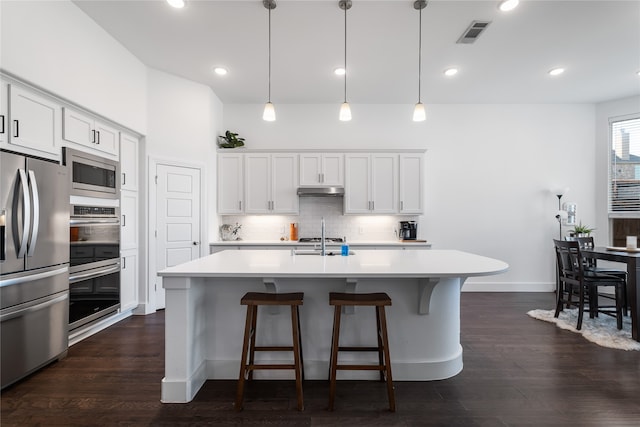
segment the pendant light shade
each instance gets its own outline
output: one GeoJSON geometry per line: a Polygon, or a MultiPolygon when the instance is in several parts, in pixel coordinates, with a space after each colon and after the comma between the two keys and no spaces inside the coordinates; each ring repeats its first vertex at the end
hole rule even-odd
{"type": "Polygon", "coordinates": [[[268,9],[268,101],[265,105],[263,113],[263,120],[268,121],[275,121],[276,119],[275,109],[272,103],[270,98],[271,94],[271,10],[276,8],[276,4],[275,0],[263,0],[264,7],[268,9]]]}
{"type": "Polygon", "coordinates": [[[339,120],[342,121],[350,121],[352,117],[350,107],[348,103],[344,102],[341,106],[339,116],[339,120]]]}
{"type": "Polygon", "coordinates": [[[347,10],[351,8],[352,4],[351,0],[339,0],[339,8],[345,11],[344,20],[344,71],[345,69],[344,78],[344,101],[341,106],[339,116],[339,121],[350,121],[352,117],[350,107],[347,101],[347,10]]]}
{"type": "Polygon", "coordinates": [[[417,102],[415,106],[413,116],[413,121],[422,121],[426,120],[426,112],[424,106],[421,102],[417,102]]]}
{"type": "Polygon", "coordinates": [[[416,8],[419,12],[419,47],[418,76],[418,101],[414,107],[413,120],[417,122],[426,120],[426,113],[424,105],[421,101],[421,70],[422,34],[422,11],[427,5],[427,0],[416,0],[413,5],[415,10],[416,8]]]}
{"type": "Polygon", "coordinates": [[[263,113],[263,120],[268,121],[274,121],[276,120],[276,116],[275,109],[272,103],[270,101],[265,104],[265,105],[263,113]]]}

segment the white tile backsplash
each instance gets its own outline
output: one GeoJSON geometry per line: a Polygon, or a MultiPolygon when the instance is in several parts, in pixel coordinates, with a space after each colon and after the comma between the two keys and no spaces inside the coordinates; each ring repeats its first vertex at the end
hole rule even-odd
{"type": "Polygon", "coordinates": [[[239,235],[244,240],[278,240],[282,237],[289,238],[289,223],[298,223],[299,237],[319,237],[321,232],[321,217],[325,219],[326,237],[346,237],[348,241],[393,241],[398,239],[394,231],[398,229],[398,221],[418,221],[418,216],[374,215],[343,215],[343,197],[300,197],[300,215],[296,216],[282,215],[242,215],[234,216],[226,215],[221,217],[221,224],[233,224],[237,223],[242,225],[239,235]]]}

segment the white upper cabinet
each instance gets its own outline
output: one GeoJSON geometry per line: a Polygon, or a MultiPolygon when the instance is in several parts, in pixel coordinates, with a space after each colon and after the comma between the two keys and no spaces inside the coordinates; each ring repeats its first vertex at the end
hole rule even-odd
{"type": "Polygon", "coordinates": [[[124,133],[120,133],[120,156],[121,178],[121,189],[123,190],[138,191],[138,139],[131,135],[124,133]]]}
{"type": "Polygon", "coordinates": [[[300,186],[344,186],[344,154],[338,153],[305,153],[300,155],[300,186]]]}
{"type": "Polygon", "coordinates": [[[423,214],[423,199],[424,185],[423,181],[424,177],[423,172],[423,157],[422,153],[416,153],[414,154],[401,154],[399,160],[400,160],[399,171],[400,175],[399,186],[400,203],[399,210],[400,214],[423,214]]]}
{"type": "Polygon", "coordinates": [[[296,191],[298,184],[298,155],[289,153],[276,154],[254,153],[245,155],[245,207],[244,212],[248,214],[299,214],[299,201],[296,191]]]}
{"type": "Polygon", "coordinates": [[[369,154],[346,154],[345,159],[345,168],[346,172],[345,183],[345,200],[344,207],[345,213],[354,214],[393,214],[398,212],[398,154],[391,153],[369,154]]]}
{"type": "Polygon", "coordinates": [[[244,212],[244,185],[243,158],[243,154],[225,154],[219,153],[217,156],[218,160],[217,165],[217,209],[219,214],[226,215],[240,214],[244,212]]]}
{"type": "Polygon", "coordinates": [[[61,156],[61,151],[59,143],[59,132],[61,107],[55,101],[27,88],[2,82],[3,93],[2,98],[4,122],[4,133],[0,138],[3,147],[20,152],[58,160],[61,156]]]}
{"type": "Polygon", "coordinates": [[[8,119],[9,121],[8,112],[8,86],[6,82],[0,80],[0,146],[4,146],[7,141],[8,133],[8,119]]]}
{"type": "Polygon", "coordinates": [[[63,117],[63,139],[78,145],[82,147],[91,149],[91,151],[95,151],[117,157],[119,153],[119,131],[116,129],[98,120],[91,116],[73,109],[65,107],[63,117]]]}

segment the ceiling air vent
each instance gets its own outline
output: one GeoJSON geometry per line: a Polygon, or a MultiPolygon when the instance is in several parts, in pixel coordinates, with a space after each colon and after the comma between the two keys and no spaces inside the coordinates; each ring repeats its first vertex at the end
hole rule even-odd
{"type": "Polygon", "coordinates": [[[489,25],[492,21],[478,21],[474,20],[464,32],[461,36],[457,41],[457,43],[466,44],[470,44],[475,42],[480,35],[489,25]]]}

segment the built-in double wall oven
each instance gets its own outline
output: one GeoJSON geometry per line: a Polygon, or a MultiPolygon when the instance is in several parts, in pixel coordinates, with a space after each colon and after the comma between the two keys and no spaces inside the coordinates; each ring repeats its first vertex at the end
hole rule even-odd
{"type": "Polygon", "coordinates": [[[65,163],[71,174],[70,235],[69,305],[69,330],[72,331],[116,312],[120,307],[120,216],[118,182],[119,168],[118,162],[71,150],[65,150],[65,163]]]}

